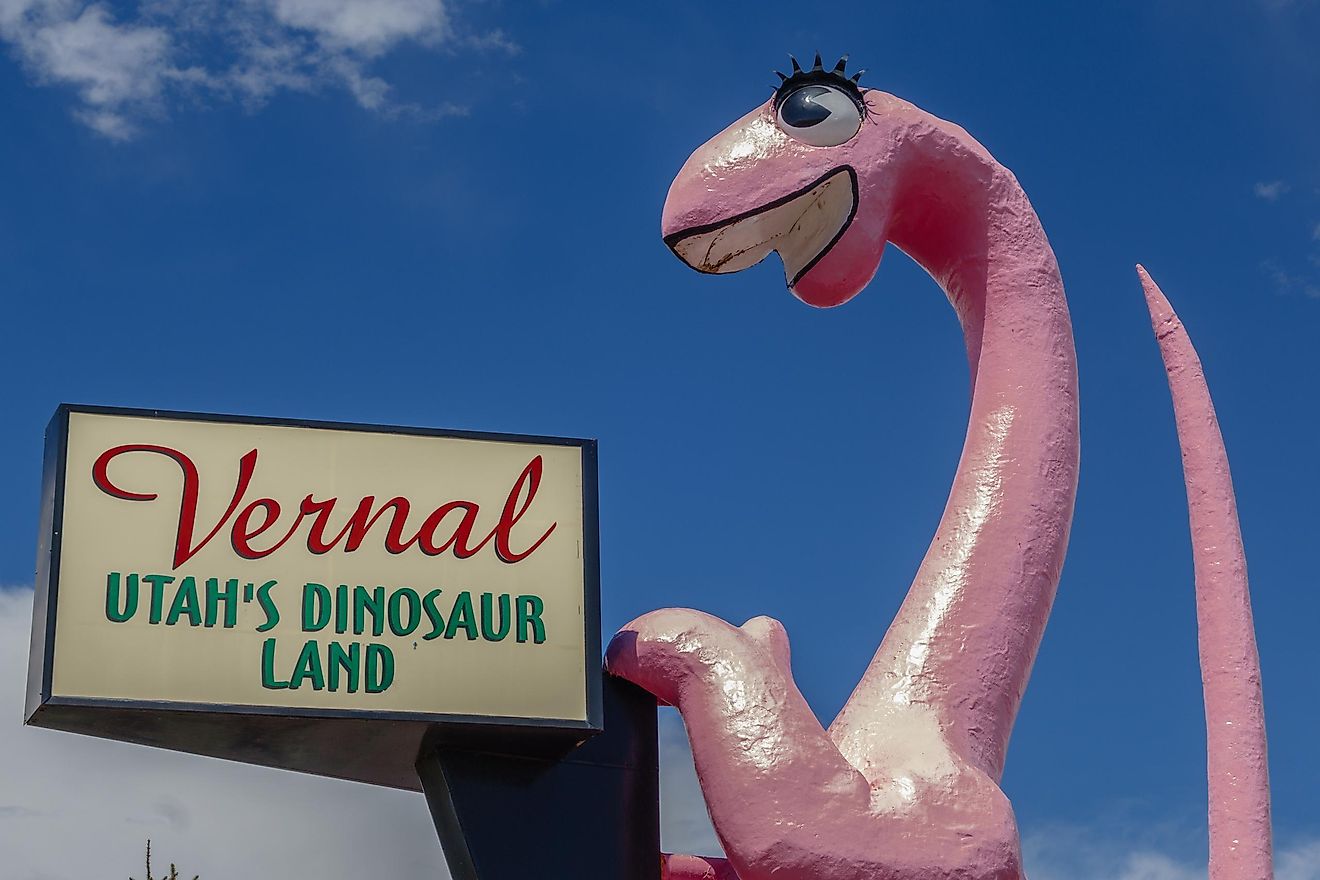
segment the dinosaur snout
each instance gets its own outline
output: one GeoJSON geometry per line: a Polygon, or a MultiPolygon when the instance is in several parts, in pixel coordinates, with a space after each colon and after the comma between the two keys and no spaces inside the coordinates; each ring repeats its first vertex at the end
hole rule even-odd
{"type": "Polygon", "coordinates": [[[815,147],[787,136],[776,124],[772,104],[758,108],[695,151],[673,181],[663,210],[661,226],[666,245],[688,266],[706,274],[723,274],[745,270],[776,252],[782,259],[787,286],[803,301],[820,308],[839,304],[854,296],[875,273],[884,235],[857,229],[875,225],[861,210],[862,186],[848,149],[815,147]]]}

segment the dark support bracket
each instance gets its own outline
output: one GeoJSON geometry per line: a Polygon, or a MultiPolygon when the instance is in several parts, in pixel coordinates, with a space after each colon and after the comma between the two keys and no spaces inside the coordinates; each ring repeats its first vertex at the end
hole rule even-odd
{"type": "Polygon", "coordinates": [[[660,880],[658,749],[655,698],[630,684],[603,673],[603,732],[581,743],[531,757],[524,749],[441,744],[427,747],[416,765],[453,880],[528,880],[532,878],[590,877],[594,880],[660,880]]]}

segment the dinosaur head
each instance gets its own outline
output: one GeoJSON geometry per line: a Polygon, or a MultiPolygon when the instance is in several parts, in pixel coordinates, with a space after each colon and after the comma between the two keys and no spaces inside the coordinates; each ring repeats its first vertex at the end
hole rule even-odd
{"type": "Polygon", "coordinates": [[[859,73],[850,78],[844,74],[846,56],[831,70],[824,69],[817,53],[813,69],[804,71],[793,59],[791,76],[780,74],[781,82],[772,98],[698,149],[687,161],[672,184],[663,211],[662,230],[666,244],[688,265],[704,273],[732,273],[756,264],[774,251],[782,257],[789,290],[809,305],[826,307],[842,304],[860,291],[876,273],[884,245],[892,185],[884,172],[900,122],[883,112],[886,95],[858,87],[859,73]]]}

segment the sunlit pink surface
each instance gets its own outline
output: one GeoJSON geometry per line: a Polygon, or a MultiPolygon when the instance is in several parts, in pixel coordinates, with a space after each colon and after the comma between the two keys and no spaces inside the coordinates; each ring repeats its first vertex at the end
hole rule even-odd
{"type": "Polygon", "coordinates": [[[1245,559],[1228,459],[1199,358],[1178,316],[1144,268],[1137,267],[1166,368],[1173,399],[1188,497],[1194,555],[1199,648],[1207,725],[1211,880],[1253,880],[1272,877],[1270,805],[1263,699],[1245,559]]]}
{"type": "MultiPolygon", "coordinates": [[[[868,91],[866,119],[856,137],[839,147],[811,147],[777,129],[771,104],[760,107],[694,153],[671,186],[662,221],[665,237],[720,223],[810,187],[834,169],[851,168],[857,181],[855,215],[828,251],[793,283],[793,293],[814,306],[839,305],[872,279],[886,242],[892,242],[919,262],[944,290],[963,327],[973,381],[968,433],[945,513],[903,605],[848,703],[826,730],[792,681],[787,635],[778,622],[762,616],[737,627],[696,610],[666,608],[634,620],[615,637],[607,652],[608,671],[633,681],[683,713],[712,821],[729,860],[675,855],[663,859],[667,878],[931,880],[1022,877],[1021,854],[1012,808],[999,787],[1008,741],[1059,581],[1073,510],[1079,459],[1076,363],[1070,321],[1058,267],[1039,220],[1014,176],[963,130],[883,92],[868,91]]],[[[1232,731],[1211,734],[1211,767],[1229,781],[1212,791],[1212,833],[1253,834],[1253,844],[1217,845],[1213,877],[1238,880],[1269,877],[1268,805],[1258,673],[1241,658],[1251,634],[1241,550],[1222,536],[1238,534],[1226,464],[1213,417],[1192,434],[1179,404],[1180,437],[1223,467],[1204,483],[1220,504],[1192,505],[1208,709],[1235,720],[1232,731]],[[1206,600],[1223,580],[1231,597],[1206,600]]],[[[1172,374],[1179,353],[1160,338],[1172,374]]],[[[1188,464],[1189,487],[1201,484],[1188,464]]]]}

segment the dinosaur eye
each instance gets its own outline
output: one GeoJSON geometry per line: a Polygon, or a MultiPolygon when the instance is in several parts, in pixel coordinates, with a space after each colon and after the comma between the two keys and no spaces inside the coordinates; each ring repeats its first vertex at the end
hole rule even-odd
{"type": "Polygon", "coordinates": [[[843,91],[826,85],[806,85],[788,94],[777,106],[777,120],[779,127],[792,138],[813,146],[826,147],[842,145],[858,133],[862,120],[862,114],[855,100],[843,91]]]}

